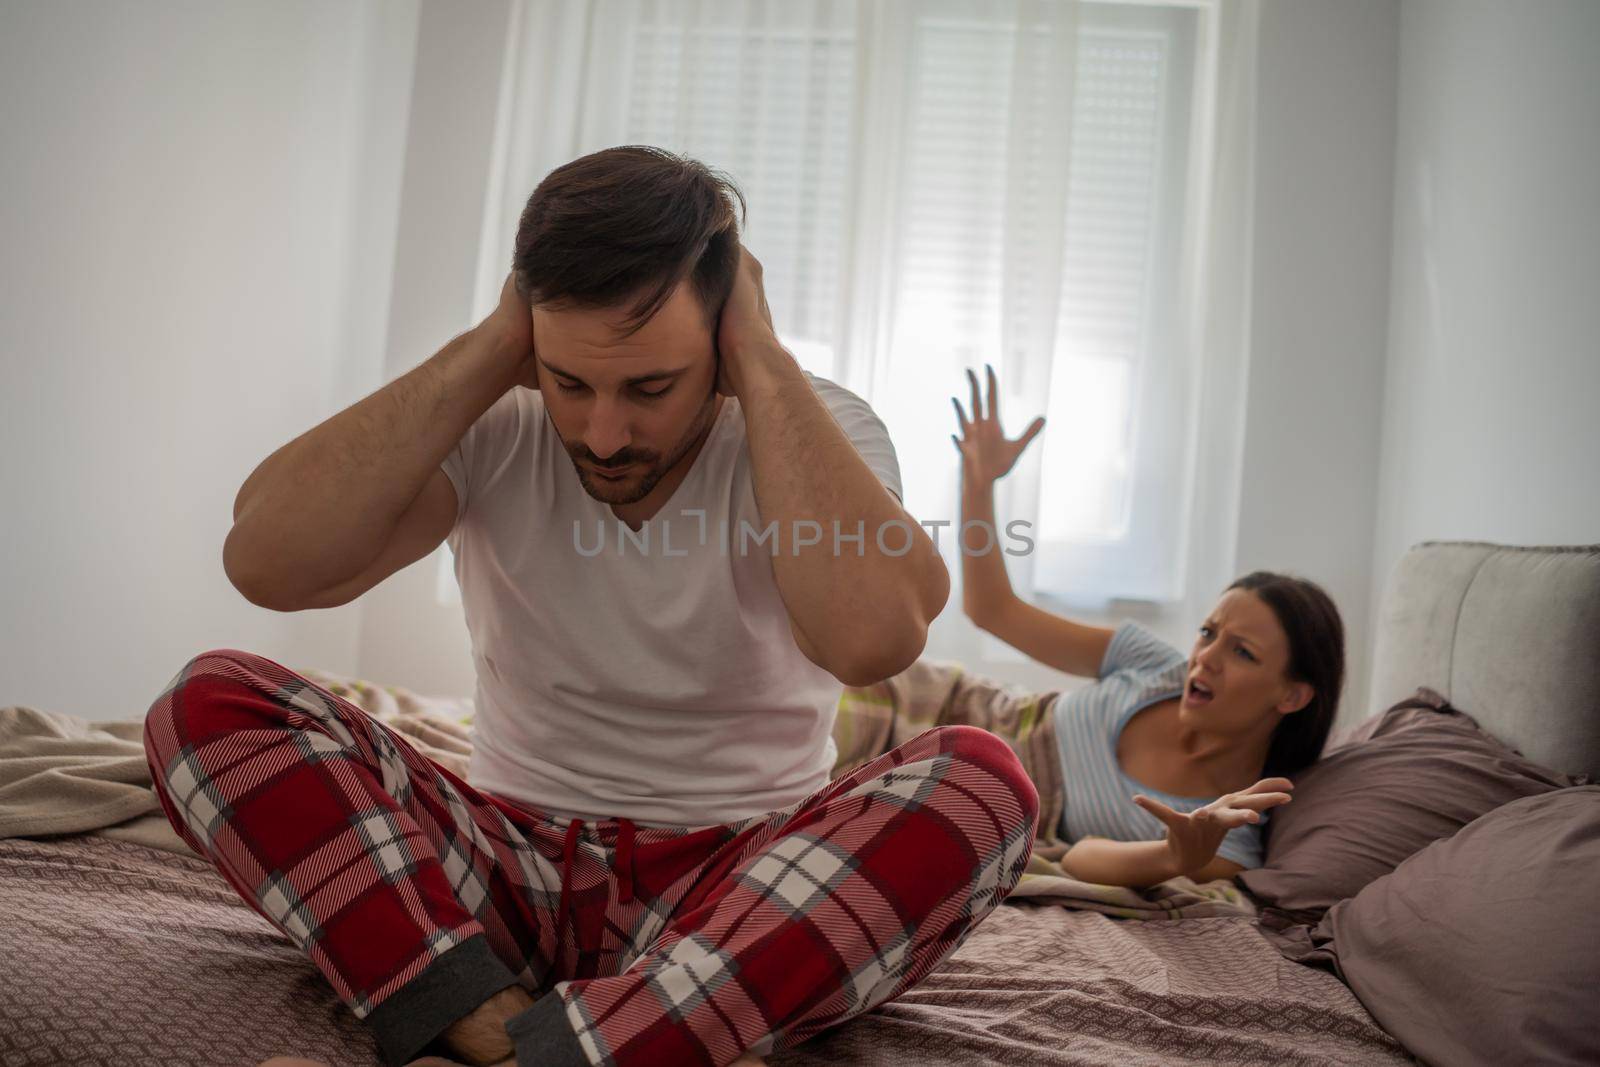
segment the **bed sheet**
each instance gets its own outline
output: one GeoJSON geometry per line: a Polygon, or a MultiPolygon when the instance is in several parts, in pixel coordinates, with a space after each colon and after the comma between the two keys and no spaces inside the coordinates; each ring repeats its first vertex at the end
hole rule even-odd
{"type": "MultiPolygon", "coordinates": [[[[996,910],[957,952],[916,988],[865,1016],[769,1059],[773,1067],[836,1065],[1111,1064],[1377,1064],[1414,1062],[1332,974],[1287,961],[1241,916],[1134,922],[1050,905],[1008,904],[996,910]]],[[[379,1064],[373,1040],[291,942],[250,909],[205,861],[103,836],[0,840],[0,1065],[219,1067],[254,1064],[272,1055],[301,1055],[349,1067],[379,1064]]]]}

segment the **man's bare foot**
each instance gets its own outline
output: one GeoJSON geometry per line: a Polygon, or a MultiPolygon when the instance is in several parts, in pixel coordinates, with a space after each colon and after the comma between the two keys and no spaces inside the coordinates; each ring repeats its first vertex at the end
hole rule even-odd
{"type": "Polygon", "coordinates": [[[514,1062],[515,1053],[505,1027],[506,1022],[524,1012],[534,1004],[534,998],[518,985],[512,985],[496,993],[473,1011],[447,1028],[442,1036],[447,1051],[465,1064],[480,1067],[506,1067],[514,1062]]]}

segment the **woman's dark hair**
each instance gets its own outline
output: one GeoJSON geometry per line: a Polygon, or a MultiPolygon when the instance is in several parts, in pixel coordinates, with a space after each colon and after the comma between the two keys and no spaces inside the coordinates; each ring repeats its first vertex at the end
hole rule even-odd
{"type": "Polygon", "coordinates": [[[714,324],[730,291],[739,262],[739,227],[746,209],[743,196],[731,180],[696,161],[656,147],[629,145],[588,154],[553,170],[533,191],[520,217],[512,267],[518,292],[533,306],[552,308],[610,308],[630,304],[624,334],[635,332],[658,310],[685,277],[690,277],[710,323],[714,324]]]}
{"type": "Polygon", "coordinates": [[[1304,578],[1257,570],[1234,581],[1228,589],[1242,589],[1257,595],[1273,612],[1288,639],[1290,653],[1287,674],[1296,681],[1309,683],[1315,694],[1303,709],[1285,716],[1272,735],[1262,777],[1290,776],[1310,765],[1320,756],[1336,715],[1345,673],[1344,627],[1335,603],[1319,585],[1304,578]]]}

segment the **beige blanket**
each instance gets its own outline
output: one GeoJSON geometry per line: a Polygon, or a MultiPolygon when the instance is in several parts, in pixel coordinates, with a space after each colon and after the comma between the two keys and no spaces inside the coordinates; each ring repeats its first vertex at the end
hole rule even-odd
{"type": "Polygon", "coordinates": [[[159,810],[142,746],[142,721],[91,723],[70,715],[18,706],[0,709],[0,838],[74,833],[110,826],[159,810]]]}
{"type": "MultiPolygon", "coordinates": [[[[142,743],[143,719],[91,723],[70,715],[16,706],[0,709],[0,839],[86,832],[193,856],[193,852],[171,828],[154,793],[142,743]]],[[[839,751],[835,777],[929,726],[958,722],[982,726],[1008,738],[1046,794],[1060,793],[1041,697],[996,688],[952,665],[920,662],[911,671],[872,688],[846,690],[834,732],[839,751]]],[[[1254,914],[1254,907],[1230,880],[1199,884],[1182,877],[1145,890],[1090,884],[1066,877],[1057,862],[1067,846],[1050,835],[1036,842],[1030,865],[1009,899],[1060,905],[1124,918],[1165,919],[1254,914]]],[[[471,753],[472,700],[421,696],[408,689],[302,668],[298,673],[402,733],[423,754],[464,778],[471,753]]],[[[1040,824],[1052,828],[1059,817],[1059,799],[1047,814],[1040,824]]]]}
{"type": "MultiPolygon", "coordinates": [[[[122,840],[187,855],[194,854],[171,827],[154,792],[143,746],[143,718],[93,723],[68,714],[22,706],[0,707],[0,839],[83,833],[122,840]]],[[[427,697],[405,690],[307,668],[299,674],[360,707],[406,737],[424,755],[464,778],[471,747],[468,726],[473,710],[471,700],[427,697]]]]}

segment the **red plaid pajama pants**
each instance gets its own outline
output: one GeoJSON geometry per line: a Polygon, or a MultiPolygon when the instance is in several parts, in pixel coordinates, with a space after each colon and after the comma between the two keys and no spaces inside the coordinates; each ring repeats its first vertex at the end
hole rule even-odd
{"type": "Polygon", "coordinates": [[[143,736],[157,794],[177,834],[217,867],[242,898],[305,952],[347,1006],[370,1025],[385,1063],[398,1066],[428,1049],[445,1029],[501,989],[520,984],[536,1003],[505,1024],[521,1065],[729,1064],[746,1050],[762,1054],[788,1047],[902,994],[944,960],[1014,887],[1027,862],[1039,806],[1036,790],[1004,741],[974,726],[936,727],[833,781],[794,806],[731,824],[692,828],[637,828],[625,818],[563,824],[535,808],[476,789],[414,750],[405,738],[353,705],[264,657],[227,649],[205,652],[186,665],[151,706],[143,736]]]}

